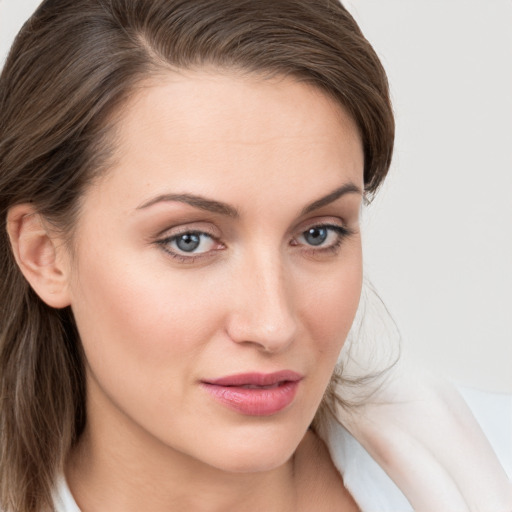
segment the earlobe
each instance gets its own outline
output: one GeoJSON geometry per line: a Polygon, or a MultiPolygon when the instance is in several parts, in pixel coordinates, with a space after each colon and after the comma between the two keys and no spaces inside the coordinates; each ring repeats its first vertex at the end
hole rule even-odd
{"type": "Polygon", "coordinates": [[[70,305],[70,300],[68,284],[69,280],[68,269],[62,254],[64,248],[48,231],[40,214],[39,215],[30,204],[22,204],[11,208],[8,213],[7,220],[7,228],[14,256],[21,271],[33,289],[44,302],[53,308],[62,308],[70,305]]]}

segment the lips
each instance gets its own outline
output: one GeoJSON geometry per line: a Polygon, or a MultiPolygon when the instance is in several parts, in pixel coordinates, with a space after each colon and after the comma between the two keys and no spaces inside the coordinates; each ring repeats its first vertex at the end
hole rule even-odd
{"type": "Polygon", "coordinates": [[[232,375],[212,380],[204,381],[200,384],[209,394],[212,398],[231,409],[242,414],[252,416],[266,416],[278,413],[293,402],[302,376],[295,372],[288,370],[268,374],[256,373],[251,373],[232,375]]]}

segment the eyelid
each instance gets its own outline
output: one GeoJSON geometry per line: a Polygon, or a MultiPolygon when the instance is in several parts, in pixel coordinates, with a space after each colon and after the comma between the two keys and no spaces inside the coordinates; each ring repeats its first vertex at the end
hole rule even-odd
{"type": "Polygon", "coordinates": [[[187,233],[203,233],[217,240],[221,236],[217,229],[213,229],[211,226],[204,222],[191,222],[189,223],[181,223],[178,225],[170,227],[167,227],[156,234],[154,238],[157,239],[166,238],[166,239],[181,235],[187,233]]]}
{"type": "Polygon", "coordinates": [[[343,227],[347,227],[348,223],[346,219],[342,216],[338,215],[331,215],[327,214],[325,215],[317,215],[300,221],[293,229],[294,232],[303,232],[310,228],[317,226],[330,225],[340,226],[343,227]]]}

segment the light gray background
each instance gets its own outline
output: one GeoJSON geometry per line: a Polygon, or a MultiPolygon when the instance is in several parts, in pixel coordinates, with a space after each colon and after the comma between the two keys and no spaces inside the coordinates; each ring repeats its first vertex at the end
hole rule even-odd
{"type": "MultiPolygon", "coordinates": [[[[346,0],[346,4],[382,59],[389,75],[397,120],[396,153],[390,177],[373,204],[365,211],[364,220],[366,272],[375,285],[399,324],[406,348],[427,364],[464,384],[489,390],[512,392],[512,0],[346,0]]],[[[0,63],[4,59],[9,45],[23,22],[38,4],[38,0],[0,0],[0,63]]]]}

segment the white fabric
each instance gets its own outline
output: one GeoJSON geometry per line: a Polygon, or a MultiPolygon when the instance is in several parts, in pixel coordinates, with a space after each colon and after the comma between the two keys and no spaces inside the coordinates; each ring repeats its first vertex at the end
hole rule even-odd
{"type": "MultiPolygon", "coordinates": [[[[358,504],[362,512],[414,512],[413,508],[407,499],[397,486],[354,437],[344,428],[332,419],[325,427],[321,434],[328,447],[335,465],[343,476],[345,485],[358,504]]],[[[500,395],[462,388],[461,392],[497,455],[510,480],[512,480],[512,395],[500,395]]],[[[59,482],[56,490],[55,501],[56,512],[80,512],[63,478],[59,482]]],[[[484,512],[498,512],[498,509],[481,511],[484,512]]],[[[508,512],[509,509],[499,509],[499,512],[508,512]]],[[[443,512],[452,512],[444,507],[443,512]]],[[[423,485],[420,480],[418,486],[423,485]]]]}
{"type": "Polygon", "coordinates": [[[337,422],[330,421],[323,434],[324,439],[329,449],[333,462],[342,475],[345,486],[358,505],[362,512],[409,512],[413,510],[407,499],[390,478],[353,436],[337,422]]]}
{"type": "Polygon", "coordinates": [[[512,394],[496,393],[488,393],[478,390],[468,388],[460,387],[459,390],[466,401],[481,427],[498,457],[510,481],[512,481],[512,394]]]}
{"type": "MultiPolygon", "coordinates": [[[[345,485],[363,512],[412,512],[414,509],[402,492],[386,473],[372,458],[357,440],[344,428],[336,422],[330,421],[321,435],[329,448],[334,463],[343,476],[345,485]]],[[[495,452],[510,481],[512,482],[512,395],[489,393],[467,388],[458,388],[495,452]]],[[[481,512],[507,512],[512,509],[496,505],[489,508],[483,508],[481,512]]],[[[458,510],[458,504],[443,508],[443,512],[458,510]]],[[[472,503],[464,507],[469,510],[480,510],[480,507],[474,508],[472,503]]],[[[478,488],[478,481],[473,483],[478,488]]]]}
{"type": "Polygon", "coordinates": [[[81,512],[71,494],[64,478],[65,477],[61,477],[57,483],[57,487],[54,494],[54,502],[55,512],[81,512]]]}

